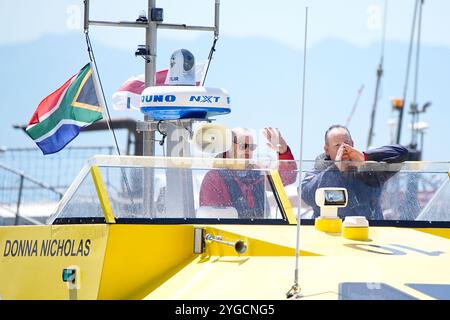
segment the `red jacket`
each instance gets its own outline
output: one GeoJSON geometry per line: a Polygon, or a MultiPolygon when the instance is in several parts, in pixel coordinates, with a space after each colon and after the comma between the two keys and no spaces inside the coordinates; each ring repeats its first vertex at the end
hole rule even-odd
{"type": "MultiPolygon", "coordinates": [[[[211,206],[224,207],[228,206],[233,207],[233,202],[231,198],[229,187],[222,176],[218,171],[226,171],[218,169],[220,170],[210,170],[205,176],[202,182],[199,198],[200,198],[200,206],[211,206]]],[[[242,194],[244,196],[246,205],[251,209],[255,207],[255,193],[257,185],[264,181],[264,175],[259,179],[254,179],[250,182],[244,181],[236,175],[232,175],[232,178],[239,187],[242,194]]],[[[295,161],[291,161],[285,163],[281,162],[279,166],[279,170],[282,181],[284,185],[293,184],[296,180],[296,171],[297,167],[295,161]]],[[[281,160],[294,160],[294,158],[289,147],[288,150],[283,154],[279,154],[278,159],[281,160]]]]}

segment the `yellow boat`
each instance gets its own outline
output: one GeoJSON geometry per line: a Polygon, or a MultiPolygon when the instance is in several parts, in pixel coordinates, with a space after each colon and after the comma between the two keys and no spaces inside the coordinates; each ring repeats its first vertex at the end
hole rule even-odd
{"type": "MultiPolygon", "coordinates": [[[[21,226],[0,226],[0,299],[71,299],[228,300],[380,299],[450,299],[450,163],[409,162],[401,164],[370,164],[357,170],[396,171],[395,176],[385,185],[381,199],[384,220],[377,221],[360,218],[343,222],[337,218],[337,207],[345,205],[343,199],[354,196],[346,190],[331,189],[331,211],[326,208],[327,215],[315,219],[311,211],[297,196],[297,183],[284,187],[279,162],[257,163],[251,166],[245,160],[182,157],[152,157],[150,144],[160,123],[148,121],[137,126],[144,134],[144,156],[95,156],[89,160],[61,199],[56,210],[45,225],[21,226]],[[264,185],[259,195],[264,201],[264,207],[253,216],[244,215],[235,207],[202,206],[199,195],[205,174],[212,170],[263,177],[264,185]],[[421,188],[408,188],[422,183],[421,188]],[[338,202],[332,201],[338,194],[338,202]]],[[[90,24],[146,28],[147,46],[139,47],[137,53],[146,60],[146,87],[154,85],[156,46],[156,26],[168,29],[190,29],[214,32],[215,38],[211,56],[218,36],[219,0],[215,1],[215,27],[200,27],[162,23],[162,10],[155,7],[155,1],[149,0],[148,18],[141,15],[136,22],[89,21],[89,1],[85,0],[85,28],[86,35],[90,24]]],[[[300,167],[303,175],[314,169],[314,162],[306,162],[300,167]]],[[[187,135],[186,127],[180,126],[177,130],[187,135]]]]}
{"type": "MultiPolygon", "coordinates": [[[[0,226],[0,295],[2,299],[197,299],[202,300],[215,299],[287,299],[286,293],[291,288],[294,277],[297,227],[296,213],[291,203],[294,198],[286,192],[275,164],[269,169],[243,169],[244,162],[239,160],[116,156],[97,156],[90,159],[63,197],[47,226],[0,226]],[[267,177],[265,194],[266,204],[263,215],[249,219],[236,217],[236,210],[200,207],[197,195],[202,178],[208,170],[253,170],[267,177]],[[186,193],[164,199],[163,191],[170,175],[192,178],[193,212],[187,209],[186,193]],[[146,214],[142,185],[145,174],[151,174],[156,182],[154,209],[146,214]],[[186,209],[179,211],[169,211],[177,207],[186,209]]],[[[433,177],[441,185],[414,220],[393,220],[371,221],[367,239],[337,231],[332,233],[321,231],[305,209],[301,209],[299,272],[299,293],[290,299],[450,299],[450,246],[449,209],[450,189],[448,163],[412,163],[405,163],[390,183],[397,187],[410,176],[433,177]]],[[[404,196],[404,187],[393,197],[387,188],[383,202],[404,196]]],[[[383,204],[399,211],[392,202],[383,204]]],[[[384,165],[381,170],[391,170],[384,165]]]]}

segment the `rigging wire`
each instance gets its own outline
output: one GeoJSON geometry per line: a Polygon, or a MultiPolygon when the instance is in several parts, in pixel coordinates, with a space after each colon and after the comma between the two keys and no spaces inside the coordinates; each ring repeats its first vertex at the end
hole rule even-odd
{"type": "Polygon", "coordinates": [[[345,127],[349,127],[350,124],[357,107],[362,93],[364,89],[364,84],[361,84],[361,87],[358,89],[356,98],[352,109],[347,119],[345,127]]]}
{"type": "Polygon", "coordinates": [[[87,48],[90,60],[90,61],[94,64],[97,77],[98,78],[101,91],[103,99],[105,106],[107,117],[106,121],[109,129],[112,133],[113,135],[114,141],[118,155],[122,155],[121,154],[118,144],[116,135],[113,126],[112,128],[112,123],[110,113],[107,104],[105,96],[101,79],[99,74],[97,65],[94,53],[88,32],[85,32],[86,38],[87,48]]]}
{"type": "Polygon", "coordinates": [[[203,77],[202,81],[202,85],[203,87],[208,73],[211,61],[213,57],[214,52],[216,51],[215,47],[218,40],[218,36],[216,35],[214,38],[213,43],[208,56],[208,61],[207,66],[204,77],[203,77]]]}
{"type": "MultiPolygon", "coordinates": [[[[98,71],[97,65],[92,45],[90,40],[89,33],[86,29],[85,31],[86,39],[88,55],[90,60],[94,65],[95,72],[98,80],[107,116],[106,122],[109,129],[112,132],[117,152],[120,157],[121,153],[118,145],[117,138],[113,127],[112,126],[112,122],[108,106],[106,100],[99,72],[98,71]]],[[[131,203],[132,203],[133,207],[136,207],[133,198],[129,182],[125,171],[123,167],[121,169],[125,185],[129,194],[131,203]]]]}

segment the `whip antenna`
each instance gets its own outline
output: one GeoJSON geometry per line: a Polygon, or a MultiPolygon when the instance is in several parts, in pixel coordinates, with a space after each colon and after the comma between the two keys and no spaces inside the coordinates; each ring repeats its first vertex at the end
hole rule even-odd
{"type": "Polygon", "coordinates": [[[368,150],[372,145],[374,134],[375,119],[377,106],[379,97],[379,92],[381,83],[381,79],[383,75],[384,71],[383,67],[384,57],[385,46],[386,34],[387,12],[388,4],[388,0],[385,0],[384,8],[383,21],[382,39],[380,59],[379,65],[377,69],[377,78],[375,92],[370,121],[370,127],[368,136],[367,147],[368,150]]]}
{"type": "Polygon", "coordinates": [[[397,127],[396,144],[400,144],[401,131],[403,116],[406,97],[407,96],[409,77],[410,67],[412,54],[414,38],[416,21],[417,15],[417,11],[418,5],[420,0],[416,0],[414,9],[413,18],[411,29],[411,32],[409,46],[406,71],[405,81],[403,94],[402,107],[400,108],[398,122],[397,127]]]}
{"type": "Polygon", "coordinates": [[[287,298],[298,297],[301,289],[299,285],[299,261],[300,239],[300,228],[301,218],[300,214],[301,204],[302,182],[302,171],[303,153],[301,149],[303,145],[304,117],[305,95],[306,69],[307,38],[308,24],[308,6],[305,9],[305,25],[304,48],[303,71],[302,96],[300,126],[301,126],[300,139],[299,174],[299,178],[298,197],[299,201],[297,217],[296,245],[296,253],[295,270],[294,283],[290,290],[286,294],[287,298]]]}

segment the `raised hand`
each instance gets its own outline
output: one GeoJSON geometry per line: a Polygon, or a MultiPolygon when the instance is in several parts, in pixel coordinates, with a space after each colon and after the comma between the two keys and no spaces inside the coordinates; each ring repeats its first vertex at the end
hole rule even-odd
{"type": "Polygon", "coordinates": [[[343,143],[339,148],[336,157],[335,162],[336,160],[336,165],[340,171],[344,171],[348,170],[350,166],[355,167],[362,165],[365,160],[364,154],[360,151],[345,143],[343,143]],[[355,163],[350,163],[350,161],[353,162],[355,163]]]}
{"type": "Polygon", "coordinates": [[[263,134],[267,141],[267,145],[273,150],[281,154],[286,152],[288,149],[287,143],[281,135],[281,134],[278,128],[267,127],[263,129],[263,134]]]}

